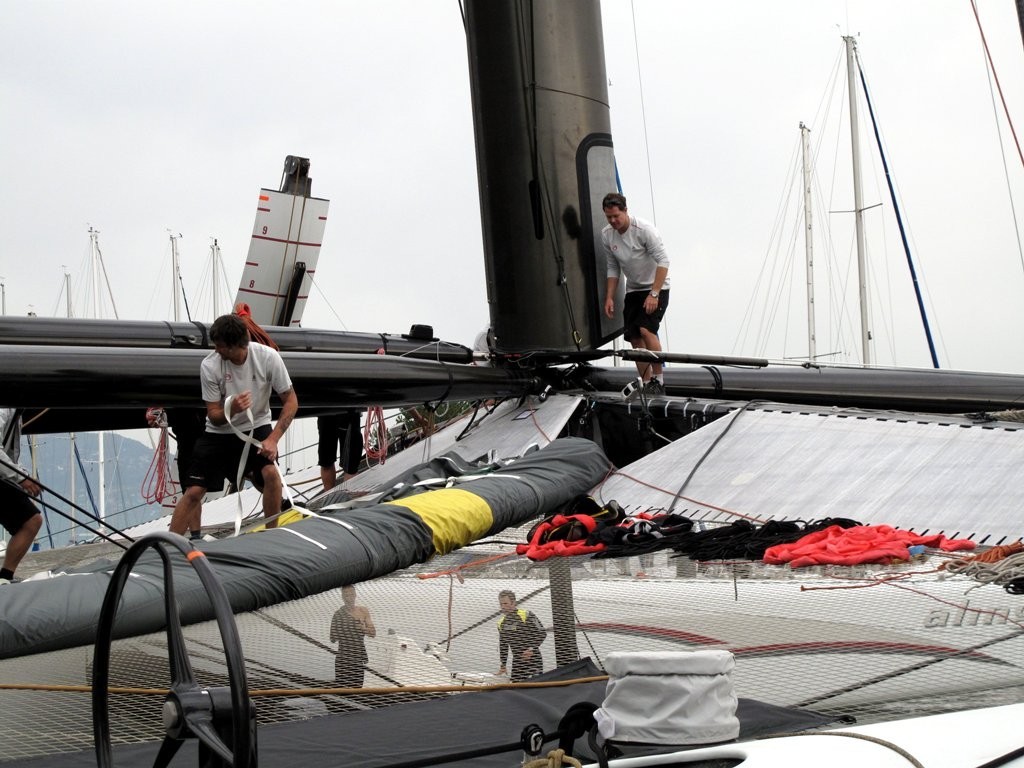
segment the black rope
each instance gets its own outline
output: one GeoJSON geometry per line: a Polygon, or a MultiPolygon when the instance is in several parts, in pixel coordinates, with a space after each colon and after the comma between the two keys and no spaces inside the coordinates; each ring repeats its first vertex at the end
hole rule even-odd
{"type": "MultiPolygon", "coordinates": [[[[479,399],[475,404],[474,412],[469,422],[456,438],[455,441],[458,442],[464,438],[476,422],[477,415],[480,408],[484,401],[479,399]]],[[[501,398],[493,402],[491,406],[487,407],[484,414],[481,418],[481,421],[493,413],[496,408],[508,398],[501,398]]]]}
{"type": "MultiPolygon", "coordinates": [[[[60,500],[76,511],[80,512],[88,518],[106,527],[129,542],[134,542],[134,539],[93,513],[88,511],[42,483],[23,470],[17,465],[0,458],[0,464],[15,472],[24,479],[31,479],[39,486],[41,490],[60,500]]],[[[90,527],[63,511],[46,502],[40,500],[39,503],[43,505],[46,509],[51,510],[77,524],[81,525],[97,535],[125,549],[129,548],[126,544],[90,527]]]]}
{"type": "Polygon", "coordinates": [[[474,424],[481,405],[483,401],[481,400],[476,400],[473,412],[468,423],[455,439],[456,443],[462,440],[462,439],[474,424]]]}
{"type": "MultiPolygon", "coordinates": [[[[753,407],[753,401],[736,410],[732,419],[706,449],[687,475],[674,496],[668,510],[670,512],[674,511],[675,507],[696,471],[710,455],[717,445],[733,427],[736,421],[743,412],[753,407]]],[[[721,392],[721,375],[714,367],[705,366],[717,378],[716,391],[721,392]]]]}
{"type": "Polygon", "coordinates": [[[723,381],[721,373],[716,366],[703,366],[712,376],[714,380],[714,384],[715,388],[714,392],[716,396],[720,396],[723,391],[723,381]]]}
{"type": "Polygon", "coordinates": [[[436,412],[436,408],[442,403],[445,402],[452,391],[454,384],[454,376],[452,368],[442,362],[448,375],[447,389],[443,393],[432,405],[430,401],[425,401],[424,405],[430,412],[436,412]]]}

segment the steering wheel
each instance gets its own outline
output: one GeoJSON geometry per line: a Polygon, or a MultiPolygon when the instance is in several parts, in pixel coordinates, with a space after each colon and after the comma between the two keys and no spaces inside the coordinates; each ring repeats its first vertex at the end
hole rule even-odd
{"type": "Polygon", "coordinates": [[[98,768],[112,768],[108,699],[111,641],[116,610],[131,570],[147,547],[155,548],[163,561],[166,626],[171,686],[163,705],[162,718],[166,734],[154,762],[154,768],[165,768],[186,739],[198,738],[199,764],[203,768],[257,768],[255,709],[249,696],[242,650],[233,614],[226,594],[204,554],[182,536],[166,532],[156,532],[136,541],[119,561],[106,592],[98,623],[94,653],[92,700],[95,751],[98,768]],[[228,687],[205,687],[197,683],[187,652],[175,598],[172,570],[168,550],[173,547],[183,554],[195,570],[211,600],[224,648],[229,682],[228,687]]]}

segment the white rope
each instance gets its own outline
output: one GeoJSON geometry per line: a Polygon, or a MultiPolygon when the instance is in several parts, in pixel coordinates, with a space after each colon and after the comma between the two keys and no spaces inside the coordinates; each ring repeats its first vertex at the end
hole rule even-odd
{"type": "Polygon", "coordinates": [[[954,560],[946,564],[945,570],[951,573],[965,576],[979,583],[971,587],[966,591],[988,584],[1005,584],[1024,575],[1024,553],[1017,553],[995,562],[988,562],[973,560],[954,560]]]}
{"type": "MultiPolygon", "coordinates": [[[[488,473],[481,473],[456,476],[430,478],[418,481],[409,487],[416,488],[430,486],[442,486],[445,488],[450,488],[457,484],[467,483],[482,479],[489,479],[500,478],[516,480],[522,480],[521,476],[508,474],[488,473]]],[[[404,483],[400,483],[393,487],[397,490],[405,485],[404,483]]]]}
{"type": "Polygon", "coordinates": [[[279,527],[278,529],[296,536],[318,547],[323,550],[328,550],[327,546],[289,527],[279,527]]]}
{"type": "MultiPolygon", "coordinates": [[[[258,449],[262,449],[262,442],[253,437],[255,426],[251,408],[247,408],[245,412],[250,424],[249,433],[245,434],[232,422],[231,405],[235,396],[231,395],[225,398],[224,407],[227,418],[227,422],[234,434],[245,443],[245,445],[237,471],[235,487],[237,507],[236,512],[233,537],[237,537],[240,533],[244,515],[240,493],[242,486],[244,472],[250,447],[254,446],[258,449]]],[[[291,490],[285,481],[283,474],[279,471],[283,492],[290,508],[295,506],[291,490]]],[[[276,457],[274,461],[276,467],[276,457]]]]}
{"type": "Polygon", "coordinates": [[[315,519],[340,525],[345,528],[351,531],[355,531],[354,526],[347,522],[333,517],[326,516],[304,509],[302,513],[304,516],[315,519]]]}

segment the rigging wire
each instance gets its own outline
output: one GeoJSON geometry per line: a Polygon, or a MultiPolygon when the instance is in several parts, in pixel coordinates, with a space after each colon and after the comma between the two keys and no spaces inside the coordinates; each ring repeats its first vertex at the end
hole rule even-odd
{"type": "Polygon", "coordinates": [[[854,54],[860,76],[862,90],[869,112],[884,171],[892,200],[893,207],[903,244],[910,274],[934,368],[940,368],[926,312],[917,274],[911,254],[891,177],[884,153],[873,106],[870,98],[864,73],[860,63],[859,55],[855,49],[854,54]]]}
{"type": "Polygon", "coordinates": [[[314,275],[307,273],[311,284],[317,291],[325,303],[328,309],[341,326],[342,330],[349,331],[346,325],[331,303],[329,297],[320,289],[319,284],[314,275]]]}
{"type": "MultiPolygon", "coordinates": [[[[785,268],[780,267],[783,250],[781,233],[790,229],[788,214],[792,209],[793,191],[799,177],[800,142],[796,140],[787,166],[788,174],[779,197],[776,213],[759,273],[733,345],[733,351],[746,347],[750,337],[754,336],[753,345],[756,350],[767,351],[773,337],[773,329],[778,322],[785,286],[783,275],[795,275],[796,264],[795,251],[801,219],[798,215],[794,220],[789,234],[785,268]],[[756,325],[753,319],[759,305],[761,319],[756,325]],[[760,295],[767,296],[760,305],[756,297],[760,295]]],[[[836,83],[842,68],[844,46],[839,45],[811,125],[821,124],[833,110],[832,105],[837,90],[836,83]]],[[[830,265],[836,260],[828,216],[819,216],[817,220],[825,231],[826,254],[830,265]]],[[[830,206],[825,204],[824,195],[818,182],[818,177],[815,173],[812,177],[818,206],[821,210],[830,211],[830,206]]],[[[815,145],[812,157],[820,157],[826,133],[815,130],[815,145]]],[[[785,348],[788,343],[788,329],[782,333],[783,354],[786,358],[785,348]]],[[[837,120],[837,132],[834,146],[838,146],[841,124],[837,120]]],[[[831,296],[842,295],[833,284],[831,296]]],[[[832,152],[833,163],[837,162],[838,152],[832,152]]],[[[833,187],[836,174],[834,164],[832,171],[833,187]]],[[[795,278],[791,279],[791,290],[795,288],[795,278]]],[[[791,316],[787,314],[784,321],[787,325],[791,316]]]]}
{"type": "MultiPolygon", "coordinates": [[[[838,259],[833,260],[838,271],[830,282],[834,296],[839,296],[838,306],[832,305],[831,319],[835,322],[832,347],[842,349],[847,352],[846,357],[850,359],[848,350],[855,348],[859,343],[859,339],[852,336],[855,323],[849,304],[849,287],[852,281],[851,274],[855,262],[854,253],[855,244],[851,238],[844,262],[846,266],[845,274],[839,271],[840,263],[838,259]],[[843,343],[844,334],[848,337],[848,343],[843,343]]],[[[838,168],[843,129],[849,122],[847,115],[848,99],[844,98],[846,92],[847,78],[841,76],[842,64],[845,60],[845,43],[840,43],[838,56],[831,87],[832,92],[838,91],[837,83],[842,83],[842,91],[839,95],[838,113],[836,117],[832,146],[831,186],[829,190],[827,204],[824,208],[830,215],[842,212],[835,210],[834,205],[837,193],[836,186],[839,176],[838,168]]]]}
{"type": "Polygon", "coordinates": [[[1009,112],[998,76],[980,20],[975,0],[970,0],[989,67],[990,74],[996,85],[1006,118],[1008,124],[1010,128],[1022,167],[1024,167],[1024,150],[1023,152],[1015,130],[1012,118],[1009,112]]]}
{"type": "MultiPolygon", "coordinates": [[[[992,90],[992,82],[995,82],[1003,108],[1022,166],[1024,166],[1024,156],[1015,129],[1013,121],[1010,115],[996,70],[980,20],[975,0],[970,0],[972,9],[978,28],[987,62],[986,73],[989,79],[990,95],[992,90]]],[[[1024,249],[1022,249],[1021,236],[1005,153],[994,94],[992,94],[993,111],[995,115],[995,122],[999,145],[1007,187],[1009,201],[1013,218],[1019,257],[1022,269],[1024,272],[1024,249]]],[[[1024,34],[1024,26],[1021,33],[1024,34]]]]}
{"type": "MultiPolygon", "coordinates": [[[[852,340],[848,343],[843,337],[844,331],[853,327],[853,321],[848,308],[846,290],[849,281],[841,279],[840,263],[835,248],[835,237],[832,231],[831,211],[835,190],[842,120],[837,118],[830,154],[832,159],[831,178],[832,185],[827,198],[820,184],[820,174],[812,173],[812,197],[817,205],[817,210],[830,215],[819,215],[816,220],[818,224],[824,231],[823,243],[825,254],[825,272],[828,300],[826,310],[828,347],[832,352],[819,353],[818,357],[840,355],[848,360],[852,340]]],[[[845,45],[839,45],[823,98],[815,114],[813,125],[818,125],[820,121],[827,121],[834,110],[834,102],[837,92],[836,83],[839,79],[844,59],[845,45]]],[[[817,159],[822,156],[826,135],[824,131],[817,131],[812,149],[813,167],[817,169],[817,159]]],[[[845,100],[840,100],[840,113],[845,105],[845,100]]]]}
{"type": "MultiPolygon", "coordinates": [[[[761,334],[756,341],[757,349],[766,349],[773,337],[778,335],[773,329],[781,322],[787,327],[782,330],[784,345],[788,343],[788,323],[796,316],[798,301],[792,300],[788,309],[781,307],[785,294],[785,285],[775,280],[788,279],[795,288],[797,277],[795,252],[797,231],[795,227],[789,240],[788,250],[782,246],[781,232],[788,227],[785,211],[780,210],[772,230],[769,251],[775,249],[777,265],[773,265],[770,271],[766,261],[762,266],[753,295],[766,292],[770,297],[763,306],[759,328],[761,334]],[[781,263],[785,252],[785,264],[781,263]]],[[[847,293],[849,286],[853,284],[849,266],[844,270],[834,269],[839,263],[835,256],[831,220],[831,215],[846,212],[834,210],[832,204],[824,205],[825,195],[819,183],[820,174],[814,173],[813,178],[812,195],[820,208],[828,212],[829,216],[818,216],[816,222],[825,229],[826,279],[830,287],[828,294],[828,329],[829,347],[834,350],[850,349],[845,340],[848,324],[852,324],[851,314],[852,308],[847,293]]],[[[833,113],[845,45],[840,47],[828,79],[828,85],[820,102],[812,125],[816,125],[833,113]]],[[[833,162],[829,200],[835,198],[840,175],[838,171],[839,154],[838,148],[842,141],[845,108],[845,102],[839,102],[838,117],[835,122],[833,162]]],[[[734,345],[746,342],[754,327],[755,299],[752,298],[734,345]]],[[[890,313],[883,316],[892,357],[896,360],[895,339],[891,319],[893,283],[887,279],[885,285],[889,299],[890,313]]],[[[815,135],[812,165],[816,166],[827,137],[825,130],[815,130],[815,135]]],[[[794,149],[786,189],[789,193],[780,199],[788,206],[796,176],[796,149],[794,149]]],[[[883,156],[881,161],[895,201],[895,182],[883,156]]],[[[887,278],[891,270],[883,267],[869,270],[869,274],[876,274],[887,278]]],[[[861,81],[866,93],[866,78],[861,66],[861,81]]],[[[877,127],[875,133],[881,150],[881,136],[877,127]]],[[[901,223],[901,233],[906,241],[910,232],[904,233],[901,223]]],[[[881,198],[881,189],[879,185],[876,190],[881,198]]],[[[818,333],[819,339],[824,338],[824,334],[818,333]]],[[[821,260],[816,252],[815,261],[821,260]]],[[[842,80],[845,91],[846,78],[842,80]]],[[[883,240],[883,250],[888,253],[883,240]]],[[[858,52],[858,67],[861,60],[858,52]]]]}
{"type": "MultiPolygon", "coordinates": [[[[643,129],[644,151],[646,163],[651,210],[652,223],[657,227],[657,219],[655,195],[653,184],[653,176],[644,93],[644,89],[640,59],[640,50],[636,20],[635,1],[631,0],[631,15],[633,31],[635,60],[636,59],[638,88],[639,93],[641,118],[643,129]]],[[[664,349],[671,348],[669,322],[664,322],[662,328],[664,339],[664,349]]],[[[619,176],[618,166],[615,162],[615,172],[617,189],[622,192],[622,185],[619,176]]]]}
{"type": "Polygon", "coordinates": [[[652,221],[657,226],[657,220],[653,182],[653,178],[646,111],[644,97],[644,90],[640,60],[640,52],[636,21],[635,0],[631,0],[631,11],[633,26],[634,47],[637,66],[637,71],[644,141],[644,148],[648,175],[649,191],[651,202],[652,221]]]}
{"type": "MultiPolygon", "coordinates": [[[[756,298],[762,290],[769,291],[773,281],[765,276],[770,262],[769,257],[774,253],[777,260],[778,248],[776,242],[785,223],[785,214],[792,191],[794,153],[787,166],[790,171],[779,198],[776,208],[776,212],[768,239],[768,244],[761,261],[761,265],[731,350],[734,355],[740,350],[747,349],[747,339],[753,326],[753,317],[756,310],[755,305],[756,298]]],[[[760,335],[753,341],[755,354],[762,349],[760,335]]],[[[762,323],[764,307],[761,307],[762,323]]],[[[773,270],[775,261],[771,261],[773,270]]]]}
{"type": "MultiPolygon", "coordinates": [[[[80,512],[87,518],[117,534],[130,543],[135,540],[112,525],[106,520],[76,504],[39,480],[35,480],[42,490],[65,504],[72,510],[80,512]]],[[[128,548],[127,544],[114,538],[98,529],[90,527],[87,523],[75,519],[72,513],[65,512],[44,499],[41,493],[38,502],[42,506],[124,549],[128,548]]],[[[17,475],[23,478],[33,479],[30,474],[24,471],[18,466],[0,457],[0,464],[17,475]]],[[[76,445],[75,456],[84,475],[80,456],[76,445]]],[[[86,488],[95,511],[96,506],[92,496],[91,490],[87,484],[86,488]]]]}
{"type": "MultiPolygon", "coordinates": [[[[208,256],[193,285],[193,295],[195,299],[195,318],[208,317],[216,317],[231,309],[234,303],[229,287],[232,283],[228,279],[223,259],[216,256],[220,251],[217,238],[210,238],[212,242],[208,256]],[[218,274],[220,279],[220,290],[215,293],[218,274]]],[[[183,284],[181,290],[188,322],[193,322],[192,310],[189,306],[187,293],[183,284]]]]}
{"type": "MultiPolygon", "coordinates": [[[[877,364],[877,349],[884,344],[894,365],[898,363],[895,340],[896,336],[892,273],[885,218],[881,215],[875,225],[880,229],[872,229],[876,235],[880,233],[879,252],[875,251],[872,240],[865,231],[864,247],[865,269],[863,276],[867,293],[867,307],[870,344],[875,351],[872,356],[877,364]],[[876,303],[881,310],[880,317],[876,319],[874,312],[876,303]],[[885,334],[877,332],[878,327],[884,328],[885,334]]],[[[856,93],[858,105],[867,106],[867,115],[861,107],[857,109],[859,135],[864,136],[870,122],[878,149],[878,156],[871,152],[866,153],[867,162],[870,166],[871,174],[868,179],[862,178],[862,183],[868,181],[873,184],[875,199],[881,201],[883,196],[878,180],[879,175],[884,175],[888,182],[892,183],[883,152],[881,138],[875,121],[863,74],[861,49],[854,44],[853,55],[856,68],[855,83],[858,74],[861,87],[856,93]],[[879,174],[879,155],[884,170],[879,174]]],[[[874,208],[884,209],[884,203],[878,202],[871,204],[863,204],[861,211],[867,224],[866,212],[874,208]]],[[[898,219],[899,213],[895,200],[895,193],[890,186],[890,196],[898,219]]],[[[863,343],[859,340],[851,344],[851,348],[860,347],[863,343]]],[[[866,162],[863,154],[860,162],[866,162]]]]}

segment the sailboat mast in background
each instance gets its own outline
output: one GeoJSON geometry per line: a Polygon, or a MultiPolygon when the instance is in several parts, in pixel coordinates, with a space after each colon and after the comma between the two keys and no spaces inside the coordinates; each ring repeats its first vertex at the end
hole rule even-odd
{"type": "Polygon", "coordinates": [[[856,40],[851,36],[843,36],[846,48],[848,86],[853,173],[854,203],[859,286],[860,318],[862,347],[862,364],[866,366],[871,364],[870,342],[871,338],[868,316],[866,263],[862,189],[858,126],[856,72],[856,40]]]}
{"type": "MultiPolygon", "coordinates": [[[[77,474],[76,455],[76,432],[68,432],[68,439],[69,456],[68,457],[69,499],[73,502],[68,508],[70,519],[70,544],[77,544],[77,522],[74,504],[77,500],[76,491],[76,478],[77,474]]],[[[65,269],[64,276],[64,289],[66,300],[66,315],[69,319],[74,317],[73,311],[70,275],[65,269]]]]}
{"type": "MultiPolygon", "coordinates": [[[[99,231],[90,226],[88,230],[90,239],[89,268],[92,304],[95,317],[99,318],[102,314],[101,305],[101,280],[106,287],[114,319],[119,319],[113,295],[103,261],[98,242],[99,231]]],[[[101,521],[106,519],[106,491],[104,446],[105,432],[97,432],[98,446],[97,460],[98,474],[98,516],[101,521]]]]}
{"type": "Polygon", "coordinates": [[[93,317],[100,318],[104,315],[101,300],[103,293],[101,284],[106,287],[106,294],[110,301],[111,311],[114,319],[119,319],[118,313],[98,242],[99,231],[90,226],[88,231],[90,239],[89,264],[90,288],[90,297],[93,309],[93,317]]]}
{"type": "Polygon", "coordinates": [[[805,124],[800,122],[802,157],[804,218],[806,275],[807,316],[808,332],[808,361],[813,362],[816,358],[816,333],[814,291],[813,245],[813,227],[811,185],[812,181],[811,164],[811,153],[809,143],[809,130],[805,124]]]}
{"type": "Polygon", "coordinates": [[[169,233],[171,248],[172,266],[171,271],[173,306],[173,319],[176,323],[181,320],[180,311],[180,305],[181,301],[180,290],[181,279],[180,272],[180,261],[177,241],[181,238],[181,234],[169,233]]]}
{"type": "Polygon", "coordinates": [[[211,270],[212,312],[212,318],[219,317],[222,313],[219,301],[221,289],[219,279],[220,272],[223,272],[223,264],[220,250],[217,239],[213,238],[210,248],[211,270]]]}

